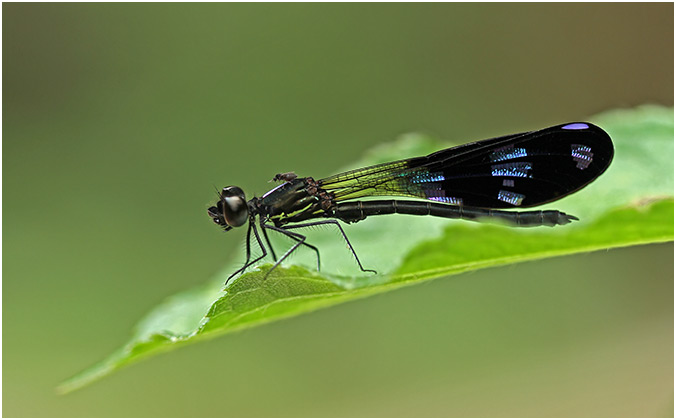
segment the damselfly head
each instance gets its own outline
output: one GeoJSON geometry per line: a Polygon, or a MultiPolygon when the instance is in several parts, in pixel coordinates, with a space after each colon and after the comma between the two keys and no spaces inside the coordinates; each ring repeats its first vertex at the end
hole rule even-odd
{"type": "Polygon", "coordinates": [[[219,194],[219,199],[215,206],[208,208],[208,214],[215,223],[229,230],[233,227],[238,227],[243,225],[248,220],[248,207],[244,192],[238,187],[232,186],[224,188],[219,194]]]}

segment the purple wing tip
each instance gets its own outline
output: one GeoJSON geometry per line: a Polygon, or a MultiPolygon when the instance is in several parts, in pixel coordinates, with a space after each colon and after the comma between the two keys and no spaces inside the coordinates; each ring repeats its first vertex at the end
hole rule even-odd
{"type": "Polygon", "coordinates": [[[588,129],[589,125],[585,123],[572,123],[563,126],[560,128],[567,130],[581,130],[588,129]]]}

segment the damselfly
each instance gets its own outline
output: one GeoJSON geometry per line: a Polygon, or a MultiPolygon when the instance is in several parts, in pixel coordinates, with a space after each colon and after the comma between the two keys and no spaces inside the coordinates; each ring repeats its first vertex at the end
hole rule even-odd
{"type": "Polygon", "coordinates": [[[585,187],[608,168],[614,153],[613,145],[607,133],[595,125],[584,122],[574,122],[534,131],[474,142],[438,151],[429,155],[366,167],[315,180],[311,177],[298,177],[294,172],[278,173],[272,180],[283,182],[262,196],[246,200],[244,192],[237,186],[222,188],[216,204],[208,209],[208,216],[226,231],[248,223],[245,265],[229,277],[228,281],[268,255],[268,249],[275,262],[268,274],[302,245],[316,252],[318,271],[320,267],[319,249],[306,242],[306,236],[295,230],[306,227],[331,224],[337,226],[362,271],[374,272],[363,267],[353,247],[339,222],[354,223],[375,215],[398,214],[419,215],[471,220],[497,219],[517,227],[565,225],[578,218],[556,210],[508,211],[502,209],[527,208],[555,201],[585,187]],[[293,245],[278,259],[269,239],[268,231],[278,232],[294,241],[293,245]],[[401,196],[419,200],[357,200],[376,196],[401,196]],[[251,232],[263,253],[251,261],[251,232]]]}

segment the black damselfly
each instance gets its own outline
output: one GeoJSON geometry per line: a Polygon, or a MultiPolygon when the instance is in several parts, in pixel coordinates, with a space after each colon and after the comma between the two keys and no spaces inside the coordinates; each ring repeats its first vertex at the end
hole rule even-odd
{"type": "Polygon", "coordinates": [[[218,203],[208,209],[209,216],[226,231],[249,222],[246,243],[246,261],[244,266],[231,275],[228,280],[267,256],[269,250],[275,262],[268,274],[302,245],[314,251],[320,268],[319,250],[305,241],[307,237],[293,230],[306,227],[331,224],[337,226],[362,271],[374,272],[363,267],[338,220],[352,224],[374,215],[394,214],[423,215],[471,220],[496,219],[518,227],[565,225],[579,218],[556,210],[506,211],[501,209],[532,207],[555,201],[581,189],[599,176],[608,168],[614,153],[613,145],[607,133],[591,123],[574,122],[555,126],[537,131],[515,134],[466,144],[442,150],[429,155],[376,165],[342,173],[318,180],[288,172],[275,175],[273,180],[283,182],[262,196],[246,200],[244,192],[238,187],[230,186],[219,192],[218,203]],[[268,231],[279,232],[296,242],[278,259],[268,237],[268,231]],[[360,201],[356,199],[375,196],[400,196],[416,198],[420,200],[378,200],[360,201]],[[251,232],[263,253],[251,261],[251,232]],[[257,228],[261,230],[266,247],[257,228]]]}

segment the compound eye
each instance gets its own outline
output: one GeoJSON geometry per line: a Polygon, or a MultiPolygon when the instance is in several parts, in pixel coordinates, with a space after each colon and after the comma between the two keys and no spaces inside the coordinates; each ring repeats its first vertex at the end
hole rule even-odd
{"type": "Polygon", "coordinates": [[[234,186],[231,186],[223,188],[222,193],[222,197],[240,197],[245,200],[245,195],[242,189],[238,187],[234,186]]]}
{"type": "Polygon", "coordinates": [[[242,196],[236,195],[234,196],[224,196],[222,200],[225,219],[228,225],[234,227],[242,226],[247,221],[248,215],[248,207],[246,202],[242,196]]]}

